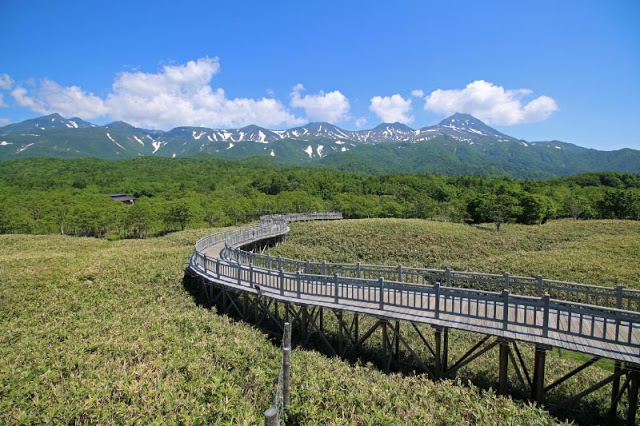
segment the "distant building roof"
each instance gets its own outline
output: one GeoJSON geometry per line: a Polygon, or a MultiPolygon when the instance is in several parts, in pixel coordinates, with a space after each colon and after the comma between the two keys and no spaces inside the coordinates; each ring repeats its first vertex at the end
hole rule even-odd
{"type": "Polygon", "coordinates": [[[136,201],[136,198],[125,194],[108,194],[111,198],[113,201],[117,201],[132,204],[136,201]]]}

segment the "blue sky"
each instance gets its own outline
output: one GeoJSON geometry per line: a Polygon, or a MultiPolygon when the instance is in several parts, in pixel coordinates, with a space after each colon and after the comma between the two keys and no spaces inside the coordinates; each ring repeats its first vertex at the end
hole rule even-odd
{"type": "Polygon", "coordinates": [[[98,124],[120,119],[142,127],[169,128],[183,124],[227,128],[255,123],[273,128],[286,128],[310,121],[329,121],[348,129],[371,128],[383,121],[403,121],[415,129],[436,123],[453,111],[470,113],[507,134],[528,140],[560,140],[598,149],[640,148],[640,1],[547,1],[347,2],[343,1],[277,2],[91,2],[6,0],[0,3],[0,123],[10,123],[52,112],[81,117],[98,124]]]}

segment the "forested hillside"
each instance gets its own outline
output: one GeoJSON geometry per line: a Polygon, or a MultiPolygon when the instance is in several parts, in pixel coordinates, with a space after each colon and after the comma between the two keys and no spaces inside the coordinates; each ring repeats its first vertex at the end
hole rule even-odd
{"type": "Polygon", "coordinates": [[[522,180],[460,176],[410,175],[369,176],[322,169],[276,168],[249,162],[241,163],[218,160],[145,158],[111,161],[92,159],[63,160],[42,158],[0,162],[0,233],[50,233],[117,238],[147,237],[189,227],[224,226],[255,219],[261,214],[329,210],[339,210],[348,218],[382,217],[423,218],[456,222],[479,222],[537,224],[552,218],[569,217],[580,219],[601,218],[640,219],[640,175],[620,173],[593,173],[549,180],[522,180]],[[111,201],[109,193],[124,193],[138,198],[134,205],[111,201]]]}

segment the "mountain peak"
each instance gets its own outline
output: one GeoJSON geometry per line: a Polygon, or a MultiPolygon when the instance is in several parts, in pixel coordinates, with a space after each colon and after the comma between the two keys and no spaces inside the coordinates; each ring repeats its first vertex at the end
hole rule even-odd
{"type": "Polygon", "coordinates": [[[453,126],[461,128],[467,128],[471,127],[475,128],[482,127],[489,127],[485,123],[469,114],[463,113],[456,113],[446,118],[439,123],[440,126],[453,126]]]}
{"type": "Polygon", "coordinates": [[[414,130],[412,129],[408,126],[402,123],[398,122],[393,122],[395,123],[382,123],[375,127],[373,130],[382,130],[391,129],[405,131],[410,131],[414,130]]]}

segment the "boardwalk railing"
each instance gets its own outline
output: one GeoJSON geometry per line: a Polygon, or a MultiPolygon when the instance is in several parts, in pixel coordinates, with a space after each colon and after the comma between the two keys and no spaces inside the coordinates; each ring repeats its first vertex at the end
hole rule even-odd
{"type": "Polygon", "coordinates": [[[191,264],[212,278],[235,285],[253,288],[257,285],[271,296],[320,303],[326,306],[355,307],[373,312],[391,312],[413,318],[422,318],[433,323],[438,321],[465,326],[470,330],[474,324],[497,335],[512,336],[517,333],[519,338],[533,342],[562,346],[561,342],[576,342],[576,349],[590,352],[594,341],[605,342],[606,346],[600,345],[598,354],[640,365],[640,291],[627,289],[620,286],[614,288],[544,279],[540,277],[527,277],[404,267],[360,264],[319,263],[253,253],[239,249],[245,244],[289,232],[287,222],[291,220],[331,219],[341,218],[337,213],[316,213],[263,218],[257,226],[210,235],[198,241],[191,264]],[[223,242],[225,246],[218,259],[205,256],[206,248],[223,242]]]}
{"type": "Polygon", "coordinates": [[[291,387],[290,378],[291,350],[291,327],[290,323],[285,323],[282,341],[282,347],[283,353],[281,366],[276,387],[276,392],[272,406],[265,411],[265,426],[285,425],[285,410],[290,403],[290,391],[291,387]]]}

